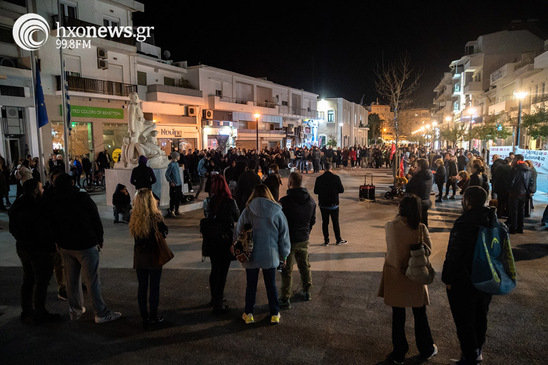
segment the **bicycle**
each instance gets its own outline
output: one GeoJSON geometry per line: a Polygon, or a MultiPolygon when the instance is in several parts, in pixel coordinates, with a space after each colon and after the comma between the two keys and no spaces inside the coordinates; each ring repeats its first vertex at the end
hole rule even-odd
{"type": "Polygon", "coordinates": [[[84,179],[82,186],[88,193],[97,190],[102,191],[106,190],[104,169],[97,170],[93,169],[91,176],[84,179]]]}

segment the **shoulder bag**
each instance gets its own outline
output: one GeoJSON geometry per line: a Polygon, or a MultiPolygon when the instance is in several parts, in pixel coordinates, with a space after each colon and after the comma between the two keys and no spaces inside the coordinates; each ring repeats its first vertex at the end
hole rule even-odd
{"type": "Polygon", "coordinates": [[[429,258],[431,251],[429,247],[424,242],[422,225],[419,225],[418,244],[411,245],[410,254],[411,254],[405,274],[409,279],[418,284],[423,285],[427,285],[432,283],[435,277],[435,271],[430,263],[429,258]]]}
{"type": "Polygon", "coordinates": [[[163,266],[164,265],[171,260],[175,256],[171,250],[168,246],[165,237],[164,233],[159,230],[158,227],[157,222],[154,223],[155,237],[159,248],[155,252],[154,259],[155,263],[159,266],[163,266]]]}

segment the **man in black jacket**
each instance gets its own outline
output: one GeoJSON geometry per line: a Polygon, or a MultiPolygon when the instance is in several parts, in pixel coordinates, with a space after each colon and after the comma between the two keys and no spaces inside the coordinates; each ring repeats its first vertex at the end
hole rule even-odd
{"type": "Polygon", "coordinates": [[[280,306],[287,309],[291,308],[290,300],[292,289],[292,272],[294,263],[296,262],[300,273],[303,293],[307,301],[311,300],[311,296],[310,291],[312,284],[311,272],[308,254],[309,238],[310,231],[315,223],[315,218],[316,204],[308,192],[306,188],[302,187],[302,174],[293,171],[289,176],[287,195],[280,199],[280,203],[288,222],[289,232],[291,244],[291,249],[290,254],[287,258],[286,265],[282,271],[282,291],[280,306]]]}
{"type": "Polygon", "coordinates": [[[245,171],[239,176],[237,184],[235,191],[235,198],[240,212],[243,211],[250,196],[255,186],[261,183],[261,180],[259,176],[256,172],[257,163],[255,159],[251,158],[247,161],[247,167],[245,171]]]}
{"type": "Polygon", "coordinates": [[[156,178],[153,170],[147,164],[147,157],[140,155],[138,161],[138,167],[133,168],[130,179],[131,184],[134,185],[136,190],[144,188],[152,189],[152,185],[156,183],[157,179],[156,178]]]}
{"type": "Polygon", "coordinates": [[[525,204],[528,198],[533,191],[534,183],[532,173],[527,164],[523,161],[524,157],[520,154],[516,154],[514,160],[509,182],[508,218],[508,226],[510,234],[519,233],[523,233],[523,227],[525,211],[525,204]]]}
{"type": "Polygon", "coordinates": [[[99,253],[103,245],[103,227],[96,204],[86,192],[81,192],[73,186],[73,181],[68,174],[62,173],[56,177],[53,192],[47,202],[47,216],[50,220],[48,223],[52,230],[53,238],[59,248],[65,268],[69,309],[71,320],[78,320],[84,312],[82,287],[80,283],[80,275],[85,280],[88,292],[92,299],[92,304],[95,314],[95,323],[102,323],[119,319],[122,313],[110,311],[102,298],[99,274],[99,253]]]}
{"type": "Polygon", "coordinates": [[[328,229],[330,216],[331,218],[337,245],[344,244],[348,242],[341,238],[339,222],[339,195],[345,191],[339,176],[336,175],[331,172],[331,164],[327,163],[324,168],[325,172],[315,180],[314,193],[318,195],[318,205],[319,205],[322,217],[322,229],[324,237],[324,244],[325,246],[329,245],[329,233],[328,229]]]}
{"type": "Polygon", "coordinates": [[[428,227],[428,211],[432,204],[430,198],[430,194],[432,189],[433,179],[432,173],[429,168],[427,160],[422,158],[420,158],[415,161],[415,168],[412,176],[406,186],[406,193],[410,194],[414,194],[421,198],[422,210],[421,222],[428,227]]]}
{"type": "Polygon", "coordinates": [[[29,179],[23,185],[23,194],[17,198],[9,211],[9,230],[16,240],[16,250],[22,264],[23,272],[23,283],[21,287],[21,300],[22,312],[20,317],[23,322],[29,324],[46,320],[61,320],[60,315],[49,313],[46,308],[47,289],[53,273],[53,256],[56,249],[53,241],[47,233],[46,224],[44,220],[43,207],[41,203],[42,191],[42,185],[37,179],[29,179]]]}
{"type": "Polygon", "coordinates": [[[482,347],[485,342],[487,327],[487,315],[492,295],[477,290],[473,285],[470,278],[476,241],[481,226],[492,227],[497,219],[494,211],[484,206],[488,193],[482,188],[478,186],[470,186],[465,190],[462,202],[464,212],[455,222],[450,234],[442,275],[442,280],[446,285],[448,298],[452,314],[456,327],[462,353],[462,359],[456,364],[475,364],[482,360],[482,347]]]}

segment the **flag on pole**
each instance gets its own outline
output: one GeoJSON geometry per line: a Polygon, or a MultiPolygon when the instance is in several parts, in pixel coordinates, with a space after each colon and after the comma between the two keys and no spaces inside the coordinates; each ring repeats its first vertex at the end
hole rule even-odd
{"type": "Polygon", "coordinates": [[[35,97],[35,102],[37,110],[37,117],[38,127],[40,128],[44,126],[49,123],[45,102],[43,90],[41,82],[40,72],[38,66],[38,62],[36,62],[36,74],[35,97]]]}
{"type": "MultiPolygon", "coordinates": [[[[67,112],[66,119],[69,136],[71,135],[72,126],[71,125],[71,111],[70,100],[68,82],[68,72],[65,72],[64,84],[65,90],[65,96],[66,114],[67,112]]],[[[64,66],[63,69],[64,71],[64,66]]]]}

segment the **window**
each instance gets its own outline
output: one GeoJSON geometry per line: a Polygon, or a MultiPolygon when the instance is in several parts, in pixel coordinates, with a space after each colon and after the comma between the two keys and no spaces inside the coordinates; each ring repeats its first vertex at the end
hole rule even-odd
{"type": "Polygon", "coordinates": [[[0,27],[0,42],[14,44],[14,41],[12,33],[12,29],[7,27],[1,26],[0,27]]]}
{"type": "Polygon", "coordinates": [[[334,110],[328,110],[327,115],[327,122],[335,122],[334,117],[334,110]]]}
{"type": "Polygon", "coordinates": [[[146,72],[138,71],[137,74],[137,81],[138,85],[145,86],[147,85],[147,76],[146,72]]]}
{"type": "Polygon", "coordinates": [[[222,90],[215,90],[215,96],[222,97],[222,90]]]}
{"type": "Polygon", "coordinates": [[[175,79],[173,78],[168,77],[164,77],[164,85],[171,86],[175,86],[175,79]]]}
{"type": "Polygon", "coordinates": [[[118,27],[120,24],[120,20],[115,18],[105,17],[103,19],[103,25],[105,26],[118,27]]]}
{"type": "Polygon", "coordinates": [[[69,17],[67,18],[77,19],[77,4],[70,2],[61,1],[60,5],[63,17],[69,17]]]}

